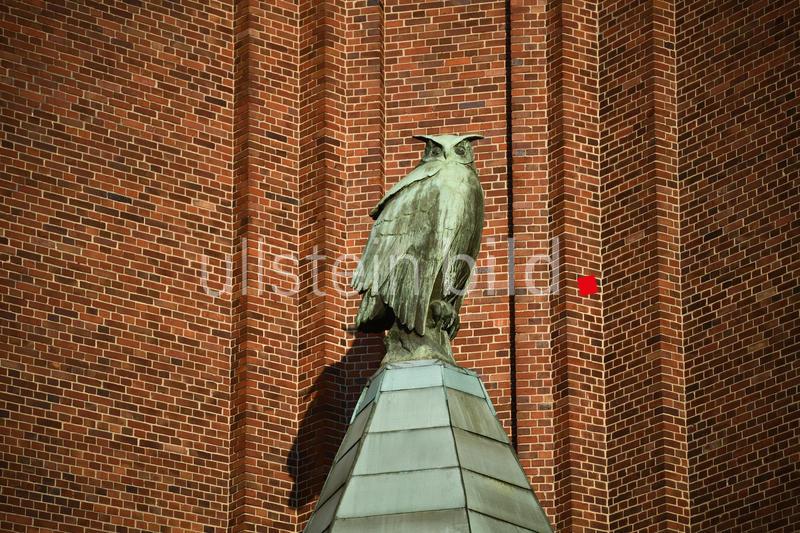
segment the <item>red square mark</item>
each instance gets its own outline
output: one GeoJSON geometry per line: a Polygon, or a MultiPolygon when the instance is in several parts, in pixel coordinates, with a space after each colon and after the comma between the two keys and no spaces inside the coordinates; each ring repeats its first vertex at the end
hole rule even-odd
{"type": "Polygon", "coordinates": [[[579,294],[582,296],[587,296],[596,293],[598,290],[597,282],[595,276],[589,275],[591,276],[586,276],[578,277],[578,284],[579,294]]]}

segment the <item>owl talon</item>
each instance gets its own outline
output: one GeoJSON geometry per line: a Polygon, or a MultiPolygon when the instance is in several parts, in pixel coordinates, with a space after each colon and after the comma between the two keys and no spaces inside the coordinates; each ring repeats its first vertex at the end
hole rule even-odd
{"type": "Polygon", "coordinates": [[[451,340],[460,327],[460,320],[456,311],[450,303],[442,300],[436,300],[430,304],[430,313],[433,320],[433,325],[438,328],[448,333],[451,340]]]}
{"type": "Polygon", "coordinates": [[[456,336],[456,334],[460,328],[460,318],[457,313],[454,312],[453,318],[449,326],[446,330],[451,340],[456,336]]]}

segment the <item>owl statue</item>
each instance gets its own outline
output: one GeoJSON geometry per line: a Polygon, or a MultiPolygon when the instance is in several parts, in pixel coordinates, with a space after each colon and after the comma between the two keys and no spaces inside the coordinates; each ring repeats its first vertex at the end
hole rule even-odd
{"type": "Polygon", "coordinates": [[[458,314],[479,248],[483,223],[484,196],[476,170],[471,142],[483,137],[479,135],[414,136],[426,143],[424,155],[416,167],[387,192],[370,214],[375,221],[361,259],[354,273],[352,285],[363,296],[356,320],[357,329],[364,332],[389,331],[385,339],[387,351],[384,363],[405,360],[436,358],[453,363],[450,341],[461,326],[458,314]]]}

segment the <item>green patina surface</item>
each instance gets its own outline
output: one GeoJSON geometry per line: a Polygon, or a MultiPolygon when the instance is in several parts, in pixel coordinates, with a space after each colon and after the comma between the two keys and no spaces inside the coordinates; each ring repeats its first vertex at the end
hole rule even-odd
{"type": "Polygon", "coordinates": [[[439,359],[454,364],[450,342],[460,327],[459,312],[480,246],[484,215],[484,196],[475,165],[472,142],[483,137],[476,134],[461,135],[422,135],[416,137],[425,142],[425,151],[414,169],[389,190],[370,214],[375,220],[363,253],[353,276],[352,285],[363,297],[356,318],[357,329],[367,332],[387,331],[385,363],[409,360],[439,359]]]}
{"type": "Polygon", "coordinates": [[[472,372],[435,360],[424,360],[385,364],[374,376],[362,394],[305,533],[398,533],[402,532],[471,533],[544,533],[553,531],[529,484],[478,376],[472,372]]]}

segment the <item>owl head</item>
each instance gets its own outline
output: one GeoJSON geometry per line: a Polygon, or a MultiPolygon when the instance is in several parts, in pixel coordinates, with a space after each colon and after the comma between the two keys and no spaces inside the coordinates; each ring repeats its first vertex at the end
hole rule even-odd
{"type": "Polygon", "coordinates": [[[452,135],[447,134],[445,135],[416,135],[415,138],[426,142],[426,148],[422,160],[423,162],[427,162],[437,160],[458,162],[464,164],[470,164],[474,162],[473,151],[471,141],[484,138],[480,134],[452,135]]]}

